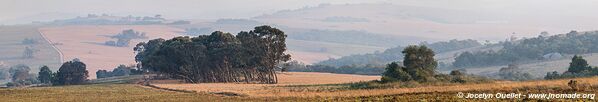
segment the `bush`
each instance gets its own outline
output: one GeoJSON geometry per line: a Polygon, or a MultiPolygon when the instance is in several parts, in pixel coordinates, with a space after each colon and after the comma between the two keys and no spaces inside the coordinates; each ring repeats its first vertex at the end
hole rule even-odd
{"type": "Polygon", "coordinates": [[[498,75],[499,75],[501,79],[503,79],[517,81],[529,80],[534,79],[529,73],[524,73],[522,69],[521,69],[516,65],[510,65],[507,67],[501,68],[498,75]]]}

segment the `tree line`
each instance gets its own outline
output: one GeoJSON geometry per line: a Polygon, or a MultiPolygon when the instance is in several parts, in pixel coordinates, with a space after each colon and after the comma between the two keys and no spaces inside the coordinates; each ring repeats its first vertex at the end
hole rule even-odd
{"type": "Polygon", "coordinates": [[[278,64],[289,60],[291,55],[284,53],[286,46],[285,42],[287,35],[279,29],[268,26],[259,26],[248,32],[242,31],[235,35],[218,31],[213,32],[209,35],[201,35],[194,37],[176,37],[168,40],[162,39],[155,39],[137,44],[134,50],[137,54],[135,58],[141,70],[148,72],[166,75],[176,79],[181,79],[191,83],[210,82],[235,82],[258,83],[277,83],[277,77],[274,71],[278,69],[278,64]]]}
{"type": "Polygon", "coordinates": [[[86,69],[86,65],[82,62],[77,59],[63,63],[57,72],[52,72],[48,66],[42,66],[37,74],[30,74],[31,68],[26,65],[20,64],[10,67],[8,71],[10,72],[6,75],[4,70],[0,70],[0,75],[3,75],[0,78],[10,78],[11,82],[5,84],[10,87],[15,87],[31,85],[37,84],[44,85],[69,85],[84,84],[88,79],[88,73],[86,69]]]}
{"type": "Polygon", "coordinates": [[[281,65],[285,71],[300,72],[326,72],[331,73],[350,74],[371,75],[380,75],[384,70],[385,66],[383,65],[372,65],[374,64],[360,65],[354,64],[350,65],[346,65],[338,67],[334,66],[324,65],[306,65],[297,61],[290,61],[281,65]]]}
{"type": "MultiPolygon", "coordinates": [[[[332,59],[327,60],[316,63],[315,65],[323,65],[335,67],[347,66],[356,65],[363,66],[368,65],[383,66],[391,62],[402,59],[403,56],[402,51],[406,48],[403,46],[400,46],[387,49],[385,51],[366,54],[361,54],[346,56],[340,58],[332,59]]],[[[433,50],[437,53],[441,53],[451,51],[473,47],[482,46],[483,45],[476,40],[469,39],[463,40],[457,40],[455,39],[453,40],[430,43],[425,42],[418,45],[424,45],[433,50]]]]}
{"type": "Polygon", "coordinates": [[[112,71],[106,70],[100,70],[96,71],[96,77],[99,78],[106,78],[110,77],[121,76],[136,75],[143,74],[143,72],[137,69],[136,68],[135,70],[136,66],[132,66],[120,65],[118,67],[113,69],[112,71]]]}

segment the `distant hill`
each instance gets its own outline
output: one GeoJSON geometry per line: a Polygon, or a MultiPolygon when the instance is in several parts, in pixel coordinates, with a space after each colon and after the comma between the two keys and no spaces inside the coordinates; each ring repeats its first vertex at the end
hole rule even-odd
{"type": "Polygon", "coordinates": [[[352,30],[317,29],[310,29],[289,27],[287,26],[275,24],[270,24],[250,19],[219,19],[211,22],[206,22],[187,25],[173,25],[176,27],[185,29],[185,32],[180,32],[185,34],[194,36],[199,35],[209,34],[214,31],[221,31],[234,33],[246,29],[252,29],[252,27],[262,25],[272,25],[284,31],[288,35],[287,46],[291,54],[293,59],[309,64],[331,58],[337,58],[341,56],[346,56],[355,54],[359,54],[378,51],[399,45],[415,44],[421,41],[432,40],[429,39],[411,36],[405,36],[384,34],[374,33],[366,31],[352,30]]]}
{"type": "Polygon", "coordinates": [[[451,9],[427,7],[387,4],[379,3],[381,4],[360,4],[322,5],[292,10],[285,10],[269,14],[258,16],[251,19],[266,23],[281,25],[293,28],[314,29],[327,29],[344,31],[351,30],[398,36],[409,36],[430,39],[430,41],[443,41],[453,39],[466,39],[491,40],[495,41],[501,40],[513,32],[519,33],[523,36],[527,36],[534,35],[539,32],[538,28],[531,26],[511,25],[508,18],[501,14],[497,14],[489,12],[483,12],[468,10],[451,9]]]}
{"type": "Polygon", "coordinates": [[[521,64],[537,62],[545,60],[552,60],[544,56],[548,54],[577,54],[598,53],[598,47],[594,44],[598,44],[598,31],[580,32],[574,31],[565,34],[561,34],[550,36],[542,36],[531,38],[513,41],[508,41],[500,43],[504,48],[496,51],[472,51],[463,53],[456,57],[453,66],[459,68],[464,68],[481,67],[501,65],[514,64],[521,64]]]}
{"type": "MultiPolygon", "coordinates": [[[[401,46],[390,48],[382,52],[378,52],[365,54],[361,54],[346,56],[336,59],[331,59],[323,61],[316,63],[316,65],[341,66],[352,65],[365,65],[369,64],[378,65],[382,65],[386,64],[390,62],[402,60],[403,55],[401,53],[405,47],[401,46]]],[[[434,50],[437,55],[447,52],[452,51],[469,48],[483,46],[479,42],[475,40],[468,39],[466,40],[454,40],[438,42],[427,44],[429,43],[422,43],[419,45],[425,45],[434,50]]],[[[442,64],[439,66],[443,66],[442,64]]]]}
{"type": "Polygon", "coordinates": [[[180,20],[174,21],[168,20],[164,18],[160,15],[151,16],[131,16],[131,15],[124,17],[120,16],[116,16],[105,14],[100,15],[92,14],[88,14],[87,16],[83,17],[79,16],[75,18],[65,19],[56,20],[49,22],[35,22],[37,23],[53,25],[138,25],[159,24],[188,24],[191,22],[187,21],[180,20]]]}

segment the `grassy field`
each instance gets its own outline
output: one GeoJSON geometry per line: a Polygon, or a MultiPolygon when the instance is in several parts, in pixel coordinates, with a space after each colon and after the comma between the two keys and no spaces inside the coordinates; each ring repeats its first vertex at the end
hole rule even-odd
{"type": "MultiPolygon", "coordinates": [[[[172,89],[185,90],[190,90],[202,93],[236,93],[244,96],[253,97],[265,97],[269,98],[274,97],[302,97],[306,98],[323,97],[352,97],[375,96],[379,96],[399,94],[426,93],[433,93],[437,92],[446,93],[450,93],[474,91],[491,91],[496,90],[507,91],[519,88],[552,87],[550,88],[568,88],[567,83],[570,79],[563,79],[561,80],[552,80],[530,81],[521,82],[501,81],[482,83],[456,84],[409,84],[401,83],[379,84],[367,84],[360,86],[354,86],[359,84],[313,84],[309,85],[295,84],[291,85],[285,84],[278,85],[250,84],[211,83],[207,84],[156,84],[156,86],[172,89]]],[[[591,78],[580,78],[574,79],[584,84],[591,85],[598,85],[598,77],[593,77],[591,78]]]]}
{"type": "Polygon", "coordinates": [[[53,70],[57,70],[61,63],[60,61],[60,57],[57,51],[51,47],[51,45],[45,40],[43,38],[39,33],[36,26],[0,26],[0,61],[5,63],[9,65],[9,66],[19,64],[25,64],[31,67],[31,71],[36,71],[43,65],[47,65],[53,70]],[[39,51],[33,55],[36,57],[29,59],[23,57],[23,52],[27,46],[31,46],[39,51]],[[30,45],[22,44],[22,41],[26,38],[34,39],[40,43],[30,45]]]}
{"type": "MultiPolygon", "coordinates": [[[[523,98],[515,99],[467,99],[456,97],[457,93],[520,93],[524,94],[533,93],[579,93],[594,94],[598,93],[598,77],[582,78],[573,79],[580,82],[580,85],[590,85],[575,91],[566,85],[569,79],[519,82],[498,82],[474,84],[459,84],[440,86],[436,85],[401,88],[397,87],[368,89],[339,89],[330,87],[344,87],[351,84],[327,84],[305,85],[287,85],[263,87],[259,88],[261,96],[248,95],[240,96],[232,96],[225,92],[206,92],[170,91],[148,87],[123,81],[114,82],[114,80],[136,80],[140,76],[131,76],[106,79],[99,79],[94,81],[98,82],[102,80],[106,83],[83,85],[39,87],[0,89],[0,99],[4,102],[21,102],[44,101],[78,102],[99,101],[105,102],[126,101],[174,101],[178,102],[199,101],[283,101],[369,101],[455,101],[559,101],[594,101],[587,99],[527,99],[523,98]],[[271,96],[264,97],[267,93],[271,96]],[[286,92],[285,90],[295,90],[286,92]]],[[[239,84],[229,83],[229,85],[238,85],[233,87],[215,83],[213,84],[196,84],[196,88],[210,88],[227,87],[225,89],[243,87],[245,88],[254,86],[257,84],[239,84]]]]}

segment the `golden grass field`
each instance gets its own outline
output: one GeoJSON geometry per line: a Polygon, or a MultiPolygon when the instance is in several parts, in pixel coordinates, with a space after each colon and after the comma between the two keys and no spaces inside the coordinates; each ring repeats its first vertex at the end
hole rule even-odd
{"type": "MultiPolygon", "coordinates": [[[[200,101],[220,102],[221,101],[282,101],[286,102],[291,101],[524,101],[527,99],[490,99],[486,100],[480,99],[463,99],[456,96],[457,92],[472,93],[495,93],[499,92],[504,93],[566,93],[598,93],[598,77],[580,78],[574,78],[582,84],[588,84],[592,86],[583,90],[572,90],[567,86],[567,82],[572,79],[551,80],[516,82],[502,81],[474,84],[426,85],[422,85],[415,87],[401,88],[397,87],[385,88],[361,89],[337,89],[346,84],[330,84],[333,83],[344,83],[358,81],[375,80],[378,76],[365,76],[322,73],[312,73],[294,72],[292,73],[285,73],[280,75],[280,84],[253,84],[231,83],[212,83],[190,84],[153,84],[157,86],[164,88],[183,90],[192,90],[197,92],[183,91],[172,91],[154,88],[137,84],[131,84],[135,80],[139,80],[140,76],[118,77],[105,79],[91,80],[96,84],[63,86],[16,88],[0,89],[0,99],[4,102],[58,101],[74,102],[103,101],[101,102],[111,101],[175,101],[179,102],[200,101]],[[241,95],[226,95],[221,93],[233,93],[241,95]],[[336,79],[334,82],[328,79],[336,79]],[[315,77],[322,77],[320,78],[311,79],[315,77]]],[[[546,101],[576,101],[574,100],[560,100],[543,100],[546,101]]]]}
{"type": "MultiPolygon", "coordinates": [[[[380,79],[373,76],[347,75],[320,73],[312,73],[294,72],[287,75],[283,74],[279,75],[280,80],[280,84],[246,84],[224,83],[191,84],[154,84],[154,85],[165,88],[183,90],[190,90],[202,93],[215,93],[230,92],[244,95],[250,97],[302,97],[307,98],[312,97],[352,97],[375,96],[414,93],[447,92],[458,92],[488,90],[499,90],[506,91],[518,88],[535,87],[549,87],[566,88],[567,86],[568,79],[554,80],[529,81],[523,82],[499,81],[487,83],[473,84],[462,84],[436,85],[421,85],[421,87],[405,88],[392,87],[390,88],[358,89],[342,89],[343,85],[337,85],[341,83],[374,80],[380,79]],[[313,83],[321,83],[316,85],[313,83]]],[[[594,85],[598,84],[598,77],[593,77],[589,78],[577,78],[578,82],[594,85]]]]}
{"type": "Polygon", "coordinates": [[[287,97],[291,97],[299,94],[289,94],[288,90],[285,90],[286,88],[280,86],[295,85],[306,85],[329,84],[336,84],[356,82],[364,81],[368,81],[380,79],[380,77],[378,76],[352,75],[348,74],[316,73],[318,72],[285,72],[278,74],[279,82],[278,84],[254,84],[232,83],[207,83],[195,84],[173,83],[157,83],[152,85],[164,88],[184,90],[190,90],[198,92],[207,93],[229,92],[259,97],[277,97],[282,96],[287,97]]]}

